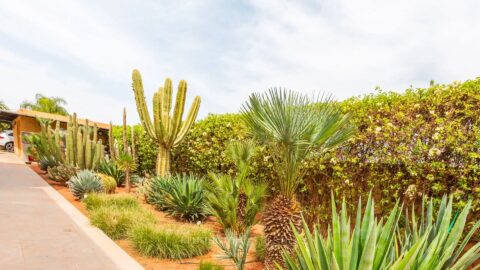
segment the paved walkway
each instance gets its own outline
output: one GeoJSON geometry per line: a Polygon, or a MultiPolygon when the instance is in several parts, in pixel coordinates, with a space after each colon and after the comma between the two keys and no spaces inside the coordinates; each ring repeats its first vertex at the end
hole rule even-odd
{"type": "Polygon", "coordinates": [[[27,166],[18,160],[13,154],[0,152],[0,269],[46,269],[50,270],[61,269],[96,269],[100,270],[117,269],[143,269],[142,267],[97,228],[92,227],[86,217],[46,183],[27,166]]]}

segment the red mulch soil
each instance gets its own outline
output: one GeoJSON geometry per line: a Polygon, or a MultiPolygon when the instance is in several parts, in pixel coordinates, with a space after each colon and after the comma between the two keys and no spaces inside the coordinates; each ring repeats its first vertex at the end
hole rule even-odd
{"type": "MultiPolygon", "coordinates": [[[[147,257],[143,256],[136,251],[129,240],[116,240],[117,245],[119,246],[138,262],[146,269],[151,270],[194,270],[198,269],[200,261],[211,261],[222,266],[226,269],[234,269],[230,260],[217,257],[224,254],[215,243],[212,243],[212,248],[208,254],[178,261],[160,259],[147,257]]],[[[50,180],[47,176],[45,172],[41,171],[37,164],[34,163],[29,166],[35,172],[82,213],[88,217],[88,212],[83,203],[75,199],[66,185],[50,180]]],[[[247,259],[246,270],[258,270],[263,269],[263,263],[257,261],[254,255],[255,237],[263,233],[263,225],[255,225],[252,229],[251,237],[252,237],[251,245],[247,259]]],[[[156,210],[150,205],[142,201],[142,206],[154,213],[162,224],[184,224],[168,216],[163,212],[156,210]]],[[[201,225],[212,229],[216,235],[221,235],[221,226],[215,222],[213,218],[209,218],[201,225]]],[[[117,188],[116,193],[126,193],[125,188],[117,188]]],[[[134,195],[134,189],[130,192],[134,195]]]]}

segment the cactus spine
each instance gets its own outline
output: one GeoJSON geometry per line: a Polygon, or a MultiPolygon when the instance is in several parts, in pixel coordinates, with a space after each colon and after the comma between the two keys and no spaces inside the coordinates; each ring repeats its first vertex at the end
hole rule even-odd
{"type": "Polygon", "coordinates": [[[92,130],[87,119],[85,126],[79,126],[77,120],[76,113],[73,116],[69,117],[69,121],[67,127],[66,147],[67,147],[66,151],[67,163],[82,169],[94,169],[104,158],[104,147],[101,140],[97,140],[98,129],[95,123],[92,130]]]}
{"type": "Polygon", "coordinates": [[[159,89],[154,95],[153,100],[153,124],[150,117],[147,105],[146,105],[144,92],[141,75],[139,71],[135,69],[132,74],[132,85],[135,96],[136,104],[141,122],[147,133],[151,138],[157,141],[159,146],[156,164],[156,174],[162,176],[166,175],[170,173],[170,152],[172,148],[181,143],[187,133],[196,119],[201,101],[199,96],[195,97],[185,121],[183,118],[187,87],[186,81],[182,80],[179,82],[175,105],[173,109],[173,115],[170,115],[172,108],[172,82],[168,77],[165,81],[164,86],[159,89]]]}

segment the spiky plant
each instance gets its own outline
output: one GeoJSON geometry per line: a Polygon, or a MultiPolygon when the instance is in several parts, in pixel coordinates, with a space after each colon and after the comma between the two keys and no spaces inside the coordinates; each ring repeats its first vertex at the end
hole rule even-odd
{"type": "Polygon", "coordinates": [[[242,116],[251,133],[263,143],[271,145],[274,150],[273,156],[278,176],[279,193],[271,202],[267,208],[264,217],[266,244],[265,268],[274,269],[276,261],[282,265],[282,253],[284,249],[290,252],[295,244],[295,236],[289,223],[293,223],[295,228],[300,229],[301,225],[300,205],[295,197],[295,192],[303,174],[301,162],[314,148],[320,151],[326,151],[347,141],[352,133],[348,115],[343,114],[338,106],[328,97],[323,96],[316,100],[312,100],[306,96],[297,92],[274,88],[263,94],[252,94],[247,102],[242,108],[242,116]]]}
{"type": "Polygon", "coordinates": [[[452,199],[447,203],[445,197],[440,207],[435,221],[431,212],[424,217],[424,213],[419,224],[415,218],[410,224],[407,220],[407,229],[404,235],[399,232],[405,229],[399,227],[398,221],[401,215],[401,207],[397,204],[390,214],[387,219],[376,219],[374,215],[374,201],[369,197],[365,211],[362,218],[361,200],[358,205],[354,229],[350,225],[350,219],[346,210],[345,202],[343,202],[341,210],[338,214],[332,199],[332,224],[326,236],[321,235],[317,224],[312,233],[304,221],[304,236],[294,229],[296,240],[298,245],[293,256],[288,253],[284,254],[287,270],[325,270],[334,269],[355,270],[359,269],[372,270],[388,269],[392,270],[409,269],[467,269],[476,260],[480,257],[480,243],[476,244],[467,251],[463,250],[480,224],[478,221],[462,241],[462,234],[470,207],[470,201],[463,209],[456,220],[452,218],[452,199]]]}
{"type": "Polygon", "coordinates": [[[102,192],[104,189],[102,183],[100,179],[93,171],[87,170],[83,170],[79,172],[78,171],[77,175],[72,177],[67,183],[70,190],[76,199],[80,200],[84,198],[86,194],[93,192],[102,192]]]}
{"type": "Polygon", "coordinates": [[[181,220],[188,221],[195,221],[203,219],[206,215],[205,210],[205,195],[202,180],[192,175],[175,175],[168,179],[158,177],[154,179],[149,188],[148,201],[152,202],[156,207],[165,211],[170,215],[181,220]]]}
{"type": "Polygon", "coordinates": [[[136,169],[136,165],[135,161],[132,156],[129,153],[123,152],[116,158],[116,163],[119,169],[124,172],[125,178],[125,184],[128,194],[130,191],[131,186],[130,179],[130,173],[134,172],[136,169]]]}
{"type": "Polygon", "coordinates": [[[48,168],[48,177],[52,180],[63,183],[69,181],[72,176],[76,175],[78,169],[68,164],[60,164],[60,165],[53,167],[48,168]]]}
{"type": "Polygon", "coordinates": [[[97,171],[103,174],[110,176],[114,178],[117,184],[117,186],[121,186],[125,181],[125,175],[123,171],[119,169],[119,168],[116,162],[112,160],[105,160],[101,162],[97,168],[97,171]]]}
{"type": "Polygon", "coordinates": [[[223,258],[229,259],[233,261],[236,270],[243,270],[245,267],[247,257],[250,244],[250,227],[244,232],[239,234],[234,232],[230,230],[225,230],[225,241],[224,241],[218,237],[214,237],[214,241],[220,248],[225,254],[223,258]]]}
{"type": "Polygon", "coordinates": [[[156,175],[164,176],[170,173],[170,154],[171,149],[181,143],[190,128],[195,121],[201,102],[200,97],[196,96],[192,104],[189,113],[184,121],[183,116],[185,104],[187,87],[187,82],[182,80],[179,83],[175,104],[172,115],[170,115],[172,108],[172,82],[168,77],[165,81],[164,86],[160,88],[154,95],[153,100],[153,123],[150,117],[147,105],[146,105],[141,75],[139,71],[135,69],[132,74],[132,84],[136,102],[137,108],[141,122],[148,135],[157,142],[159,147],[156,164],[156,175]]]}
{"type": "Polygon", "coordinates": [[[108,194],[111,194],[115,193],[115,189],[116,191],[117,184],[114,178],[108,175],[106,175],[101,173],[97,173],[97,175],[100,179],[104,188],[104,192],[108,194]]]}

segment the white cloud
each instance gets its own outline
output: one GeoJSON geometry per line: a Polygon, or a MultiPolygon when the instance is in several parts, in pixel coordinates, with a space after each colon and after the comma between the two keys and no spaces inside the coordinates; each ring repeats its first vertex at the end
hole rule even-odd
{"type": "Polygon", "coordinates": [[[478,52],[480,20],[476,13],[480,8],[480,2],[472,0],[458,1],[380,1],[376,0],[356,1],[279,1],[275,0],[253,1],[134,1],[130,0],[89,2],[79,1],[3,1],[0,5],[0,70],[1,77],[0,98],[14,108],[23,100],[32,99],[37,91],[67,99],[69,109],[94,120],[120,123],[122,106],[128,107],[130,122],[138,121],[130,85],[130,73],[133,68],[141,69],[148,100],[167,75],[175,80],[186,79],[189,83],[189,102],[195,94],[202,96],[201,117],[210,112],[235,112],[252,91],[262,91],[272,86],[283,86],[304,92],[327,91],[342,99],[358,94],[371,92],[377,85],[388,90],[402,90],[410,86],[426,86],[431,79],[441,83],[475,78],[480,72],[480,56],[478,52]]]}

